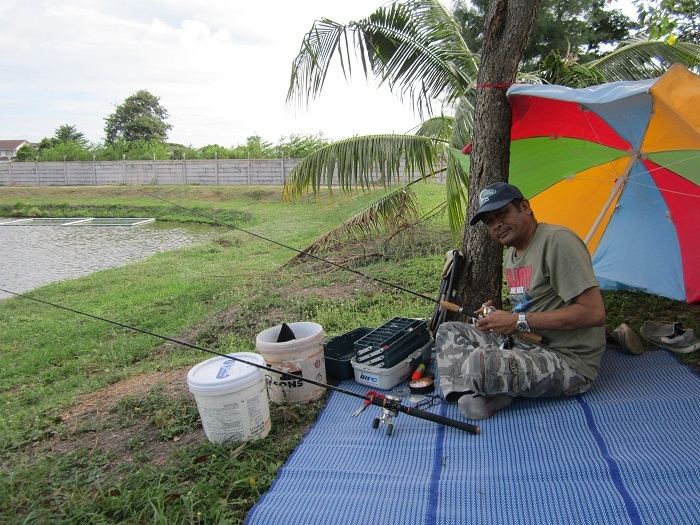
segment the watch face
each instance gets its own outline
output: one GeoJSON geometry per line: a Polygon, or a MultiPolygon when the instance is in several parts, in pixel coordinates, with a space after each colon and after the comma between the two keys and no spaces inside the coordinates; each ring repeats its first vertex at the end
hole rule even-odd
{"type": "Polygon", "coordinates": [[[516,324],[516,328],[518,331],[525,332],[529,331],[529,326],[525,317],[525,315],[521,314],[520,314],[518,320],[516,324]]]}

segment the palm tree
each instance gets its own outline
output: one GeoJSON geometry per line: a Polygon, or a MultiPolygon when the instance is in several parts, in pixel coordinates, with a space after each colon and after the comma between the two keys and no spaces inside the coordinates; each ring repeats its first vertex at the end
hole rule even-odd
{"type": "Polygon", "coordinates": [[[570,53],[563,57],[554,50],[543,60],[540,76],[545,82],[573,87],[584,87],[607,82],[631,80],[641,80],[660,76],[674,63],[681,63],[697,72],[700,65],[700,45],[677,41],[673,38],[659,39],[651,39],[643,34],[628,39],[616,50],[599,58],[586,63],[579,63],[578,58],[570,53]]]}
{"type": "MultiPolygon", "coordinates": [[[[425,177],[435,172],[445,160],[455,159],[470,136],[468,126],[452,126],[453,122],[470,123],[472,108],[466,95],[478,72],[478,57],[467,48],[456,21],[440,2],[433,0],[410,0],[394,2],[378,9],[367,18],[346,24],[341,24],[328,19],[317,20],[304,38],[300,51],[294,61],[287,100],[303,104],[320,95],[332,59],[337,57],[346,76],[351,76],[356,52],[365,75],[373,75],[382,83],[386,83],[404,99],[409,99],[415,111],[422,115],[431,115],[436,99],[446,108],[456,108],[455,117],[436,117],[429,120],[412,135],[380,135],[351,138],[326,146],[304,160],[293,173],[286,187],[285,196],[294,197],[311,187],[318,190],[324,180],[329,186],[334,179],[344,189],[372,187],[374,175],[377,171],[383,174],[383,182],[388,185],[404,170],[425,177]]],[[[466,175],[451,161],[447,177],[448,200],[452,225],[457,230],[463,221],[466,175]]]]}
{"type": "MultiPolygon", "coordinates": [[[[485,110],[506,100],[502,89],[475,89],[480,67],[485,68],[486,45],[483,58],[471,52],[466,44],[456,20],[438,0],[397,0],[378,9],[367,18],[343,24],[325,18],[316,21],[304,37],[300,50],[293,63],[287,101],[303,104],[320,95],[329,69],[335,58],[347,79],[359,65],[364,76],[373,75],[381,84],[385,83],[404,100],[408,100],[419,115],[431,117],[413,134],[354,137],[327,145],[303,160],[292,173],[285,188],[285,196],[291,198],[311,188],[317,192],[325,182],[329,188],[334,181],[344,190],[374,186],[376,172],[381,173],[381,183],[388,185],[398,180],[402,169],[426,178],[446,165],[446,200],[450,226],[456,233],[463,227],[469,184],[470,159],[460,151],[464,145],[473,141],[475,103],[482,97],[481,107],[485,110]],[[433,116],[435,105],[453,116],[433,116]],[[483,97],[486,92],[503,96],[486,102],[483,97]]],[[[518,82],[555,81],[578,85],[625,79],[648,78],[678,61],[692,67],[700,64],[700,45],[638,39],[626,44],[603,58],[584,65],[577,64],[571,57],[549,57],[548,70],[539,75],[518,73],[518,82]]],[[[375,208],[366,218],[381,216],[391,223],[391,212],[402,210],[392,199],[384,198],[381,204],[387,213],[378,215],[375,208]]],[[[511,9],[517,2],[491,2],[491,16],[486,19],[487,28],[497,14],[494,10],[498,5],[511,9]]],[[[472,179],[482,175],[475,165],[479,154],[479,141],[475,141],[472,179]]],[[[523,2],[519,7],[525,11],[536,9],[536,2],[523,2]]],[[[404,202],[410,202],[403,193],[394,192],[404,202]]],[[[508,153],[506,143],[504,156],[507,175],[508,153]]],[[[469,244],[465,230],[463,249],[469,244]]],[[[473,190],[480,186],[472,180],[473,190]]],[[[477,81],[484,85],[483,74],[477,81]]],[[[493,254],[478,257],[495,258],[493,254]]]]}

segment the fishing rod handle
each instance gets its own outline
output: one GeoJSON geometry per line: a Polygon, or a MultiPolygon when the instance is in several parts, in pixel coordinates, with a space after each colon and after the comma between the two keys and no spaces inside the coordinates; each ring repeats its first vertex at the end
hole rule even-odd
{"type": "Polygon", "coordinates": [[[422,410],[410,407],[401,406],[400,411],[408,415],[424,419],[447,426],[459,429],[476,435],[480,434],[480,426],[467,423],[429,412],[422,410]]]}
{"type": "Polygon", "coordinates": [[[474,434],[480,434],[480,427],[435,414],[415,408],[405,406],[394,400],[390,400],[383,396],[375,396],[369,395],[366,399],[373,405],[389,410],[401,412],[409,415],[462,430],[474,434]]]}
{"type": "Polygon", "coordinates": [[[442,301],[439,301],[440,306],[449,311],[456,313],[461,313],[463,312],[463,308],[458,305],[455,304],[445,300],[440,300],[442,301]]]}
{"type": "Polygon", "coordinates": [[[515,332],[516,337],[527,342],[538,345],[544,345],[548,344],[549,340],[545,337],[539,334],[532,332],[515,332]]]}
{"type": "MultiPolygon", "coordinates": [[[[547,338],[539,334],[532,332],[516,332],[516,336],[524,341],[534,344],[541,345],[546,345],[550,342],[547,338]]],[[[463,313],[463,307],[447,301],[441,300],[440,304],[443,308],[456,313],[463,313]]]]}

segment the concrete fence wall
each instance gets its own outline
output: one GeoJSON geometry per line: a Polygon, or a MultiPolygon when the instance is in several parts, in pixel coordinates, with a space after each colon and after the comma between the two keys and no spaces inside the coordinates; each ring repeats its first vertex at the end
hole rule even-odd
{"type": "Polygon", "coordinates": [[[204,185],[279,185],[284,183],[292,170],[301,159],[242,159],[151,161],[82,161],[60,162],[0,162],[0,186],[56,186],[134,184],[149,184],[164,185],[181,184],[204,185]]]}
{"type": "MultiPolygon", "coordinates": [[[[283,185],[291,172],[301,159],[239,159],[151,161],[82,161],[60,162],[0,162],[0,186],[59,186],[137,184],[169,185],[178,184],[205,185],[283,185]]],[[[401,173],[401,179],[407,181],[406,173],[401,173]]],[[[437,179],[444,180],[444,175],[437,179]]]]}

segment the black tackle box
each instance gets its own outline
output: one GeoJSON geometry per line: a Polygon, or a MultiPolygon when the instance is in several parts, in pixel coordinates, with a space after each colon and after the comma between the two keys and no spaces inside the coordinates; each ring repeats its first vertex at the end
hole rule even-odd
{"type": "Polygon", "coordinates": [[[353,368],[351,364],[351,360],[355,355],[354,343],[374,329],[367,327],[360,327],[351,331],[328,340],[324,344],[324,351],[326,371],[327,375],[336,379],[350,379],[354,377],[353,368]]]}

